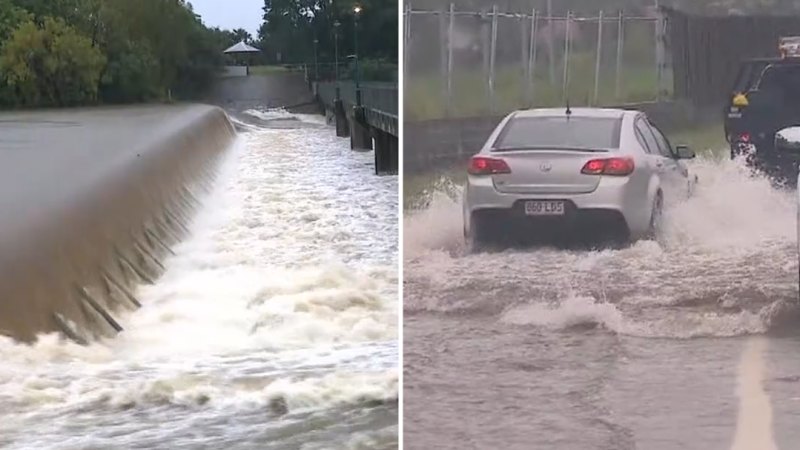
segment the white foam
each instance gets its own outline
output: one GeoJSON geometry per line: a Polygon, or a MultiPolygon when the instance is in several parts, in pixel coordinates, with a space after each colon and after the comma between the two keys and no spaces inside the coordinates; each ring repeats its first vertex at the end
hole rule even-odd
{"type": "Polygon", "coordinates": [[[244,111],[244,113],[265,121],[286,120],[294,120],[307,123],[321,125],[326,125],[327,123],[326,117],[322,115],[292,113],[283,108],[269,108],[267,109],[251,109],[244,111]]]}
{"type": "Polygon", "coordinates": [[[544,304],[529,304],[515,307],[507,311],[502,315],[501,320],[506,323],[518,325],[532,325],[560,329],[569,328],[580,325],[600,325],[612,331],[617,332],[621,331],[623,327],[623,317],[614,305],[608,303],[596,302],[592,297],[569,297],[554,307],[544,304]]]}

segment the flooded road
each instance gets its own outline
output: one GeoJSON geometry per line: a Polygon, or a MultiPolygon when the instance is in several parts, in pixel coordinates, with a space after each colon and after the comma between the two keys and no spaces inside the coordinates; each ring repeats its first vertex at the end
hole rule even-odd
{"type": "Polygon", "coordinates": [[[695,197],[669,211],[660,241],[642,241],[620,250],[513,249],[466,256],[462,244],[460,202],[443,194],[433,194],[429,207],[404,219],[404,436],[406,448],[613,449],[749,449],[795,448],[800,436],[795,425],[800,411],[800,346],[796,236],[796,208],[793,194],[774,190],[767,180],[751,176],[739,163],[699,159],[692,164],[701,182],[695,197]]]}
{"type": "Polygon", "coordinates": [[[320,117],[291,115],[281,111],[249,111],[238,124],[246,130],[222,165],[216,186],[191,226],[191,234],[165,262],[166,272],[156,284],[141,287],[137,294],[144,307],[120,320],[126,331],[115,338],[83,347],[46,335],[31,347],[0,337],[0,449],[198,448],[396,448],[398,431],[397,258],[397,177],[374,177],[371,153],[355,153],[320,117]]]}

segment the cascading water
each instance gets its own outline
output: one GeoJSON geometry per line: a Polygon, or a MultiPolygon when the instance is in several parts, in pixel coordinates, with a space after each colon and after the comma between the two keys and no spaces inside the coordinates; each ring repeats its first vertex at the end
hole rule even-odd
{"type": "Polygon", "coordinates": [[[370,155],[349,151],[346,140],[336,138],[331,128],[298,115],[293,127],[267,128],[253,123],[224,156],[209,194],[197,196],[197,216],[186,222],[186,238],[163,259],[164,273],[150,285],[138,285],[131,290],[143,307],[116,317],[124,332],[82,346],[53,332],[28,345],[0,337],[0,448],[41,448],[396,448],[398,427],[397,262],[397,177],[374,177],[370,155]]]}

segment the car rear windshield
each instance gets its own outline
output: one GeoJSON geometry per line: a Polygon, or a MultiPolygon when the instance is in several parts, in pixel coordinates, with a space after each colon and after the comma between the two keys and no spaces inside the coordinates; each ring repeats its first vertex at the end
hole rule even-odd
{"type": "Polygon", "coordinates": [[[621,118],[574,117],[568,118],[564,116],[542,116],[540,117],[524,117],[512,118],[503,129],[493,145],[493,151],[498,151],[520,149],[573,149],[577,150],[588,149],[619,149],[621,118]]]}

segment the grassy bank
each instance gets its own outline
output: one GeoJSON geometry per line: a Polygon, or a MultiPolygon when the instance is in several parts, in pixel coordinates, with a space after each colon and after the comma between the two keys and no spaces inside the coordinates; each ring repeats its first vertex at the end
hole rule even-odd
{"type": "MultiPolygon", "coordinates": [[[[464,162],[445,170],[430,173],[405,175],[403,180],[404,208],[405,213],[424,206],[424,202],[431,192],[438,191],[454,192],[453,185],[463,185],[466,176],[464,162]]],[[[704,126],[686,129],[667,134],[673,145],[684,144],[688,145],[701,157],[725,157],[727,149],[721,122],[704,126]]]]}
{"type": "MultiPolygon", "coordinates": [[[[406,120],[426,120],[445,117],[471,117],[490,114],[491,110],[486,78],[481,69],[455,71],[452,82],[452,110],[447,114],[446,83],[438,74],[410,76],[406,82],[405,99],[406,120]]],[[[529,106],[542,107],[560,106],[564,104],[563,85],[563,72],[559,72],[553,84],[546,73],[537,73],[532,84],[533,103],[529,105],[529,88],[520,67],[501,67],[496,70],[494,96],[494,111],[508,111],[529,106]]],[[[619,97],[616,91],[616,81],[613,73],[605,73],[599,79],[597,105],[620,105],[654,100],[657,95],[657,74],[651,66],[626,67],[621,79],[619,97]]],[[[573,106],[594,104],[594,62],[589,58],[574,58],[571,67],[568,88],[568,99],[573,106]]],[[[671,86],[671,73],[667,72],[664,86],[671,86]]]]}

